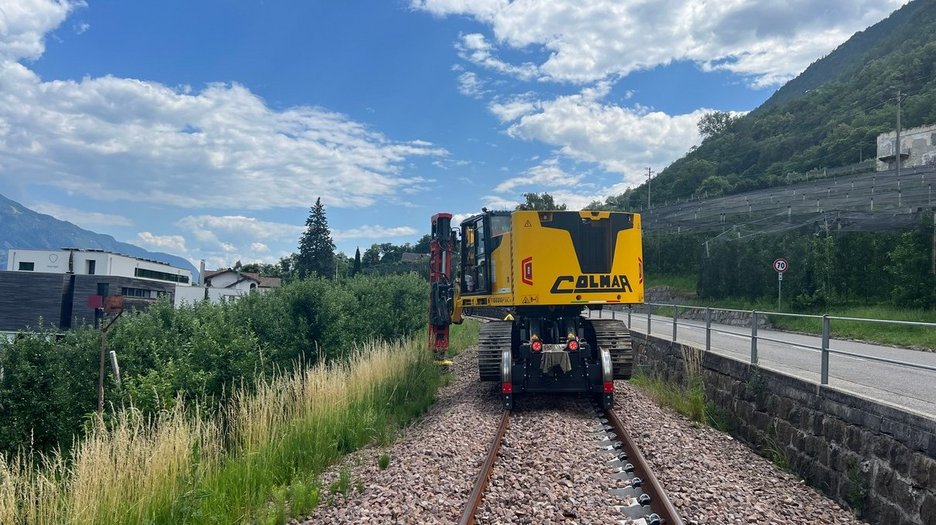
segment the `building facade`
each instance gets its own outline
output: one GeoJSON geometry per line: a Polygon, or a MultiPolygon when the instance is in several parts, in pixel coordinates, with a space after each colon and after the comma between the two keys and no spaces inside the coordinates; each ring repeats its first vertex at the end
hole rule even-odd
{"type": "Polygon", "coordinates": [[[62,329],[94,323],[96,306],[100,297],[121,296],[125,310],[143,309],[162,297],[174,302],[178,290],[191,288],[192,272],[163,263],[97,250],[64,249],[60,250],[32,250],[10,249],[6,272],[0,272],[0,331],[14,331],[49,325],[62,329]]]}
{"type": "Polygon", "coordinates": [[[70,273],[78,275],[99,275],[134,278],[152,281],[168,282],[189,285],[193,282],[191,270],[177,268],[165,263],[100,250],[64,248],[60,250],[9,249],[8,254],[7,271],[27,271],[47,273],[70,273]]]}
{"type": "MultiPolygon", "coordinates": [[[[936,166],[936,125],[931,125],[901,130],[900,151],[901,167],[910,167],[936,166]]],[[[882,171],[896,169],[896,131],[879,135],[877,139],[877,156],[876,171],[882,171]]]]}

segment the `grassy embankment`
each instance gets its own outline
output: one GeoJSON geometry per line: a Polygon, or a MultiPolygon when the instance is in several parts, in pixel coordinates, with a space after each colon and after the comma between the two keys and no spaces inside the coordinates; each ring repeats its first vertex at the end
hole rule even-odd
{"type": "MultiPolygon", "coordinates": [[[[851,339],[890,345],[936,350],[936,330],[930,327],[831,319],[830,323],[831,337],[842,339],[851,339]]],[[[745,310],[778,311],[776,301],[765,300],[753,301],[737,299],[703,300],[695,299],[695,277],[679,275],[648,278],[648,286],[669,286],[677,295],[688,298],[678,300],[680,304],[745,310]]],[[[831,316],[870,319],[882,319],[936,323],[936,310],[913,310],[897,308],[891,305],[883,305],[833,307],[825,311],[805,312],[816,315],[827,314],[831,316]]],[[[768,317],[773,327],[778,329],[818,335],[821,331],[821,320],[813,318],[797,318],[773,315],[768,317]]],[[[781,311],[788,311],[788,305],[784,304],[781,311]]]]}
{"type": "MultiPolygon", "coordinates": [[[[316,366],[261,382],[252,393],[238,391],[229,407],[218,417],[203,417],[196,406],[185,409],[182,402],[146,421],[131,409],[121,409],[112,426],[95,425],[67,457],[57,454],[0,458],[0,523],[48,524],[179,523],[284,523],[287,517],[308,514],[329,491],[349,491],[349,480],[332,487],[321,487],[316,477],[340,456],[373,441],[390,442],[398,428],[424,412],[430,405],[442,377],[425,348],[423,336],[405,342],[366,345],[340,364],[316,366]]],[[[470,321],[452,331],[453,350],[458,351],[474,342],[478,328],[470,321]]]]}

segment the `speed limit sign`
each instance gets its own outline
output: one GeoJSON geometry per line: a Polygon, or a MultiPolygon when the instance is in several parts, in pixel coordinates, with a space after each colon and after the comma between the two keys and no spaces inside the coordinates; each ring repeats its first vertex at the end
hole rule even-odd
{"type": "Polygon", "coordinates": [[[777,258],[773,263],[773,267],[775,271],[781,274],[788,270],[788,263],[786,259],[782,258],[777,258]]]}

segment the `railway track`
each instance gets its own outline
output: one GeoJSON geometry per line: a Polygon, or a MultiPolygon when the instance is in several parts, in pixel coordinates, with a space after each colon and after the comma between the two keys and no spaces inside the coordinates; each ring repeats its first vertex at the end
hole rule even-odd
{"type": "MultiPolygon", "coordinates": [[[[610,497],[606,498],[612,508],[607,510],[607,514],[614,516],[614,523],[631,523],[647,525],[682,525],[683,522],[647,463],[626,431],[620,418],[611,410],[601,410],[596,404],[591,407],[597,423],[592,431],[594,435],[594,443],[580,442],[581,447],[597,448],[602,452],[601,457],[612,470],[611,477],[620,480],[617,484],[622,486],[608,490],[610,497]]],[[[495,437],[490,446],[459,521],[460,525],[474,524],[485,494],[486,489],[501,452],[501,447],[510,426],[511,411],[504,411],[497,429],[495,437]]],[[[549,442],[533,443],[538,447],[549,447],[549,442]]],[[[574,510],[565,517],[574,518],[574,510]]],[[[532,506],[537,502],[531,500],[526,503],[532,506]]]]}

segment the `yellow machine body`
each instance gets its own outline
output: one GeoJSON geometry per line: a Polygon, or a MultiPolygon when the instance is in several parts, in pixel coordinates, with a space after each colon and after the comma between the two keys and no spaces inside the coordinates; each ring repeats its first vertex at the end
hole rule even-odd
{"type": "Polygon", "coordinates": [[[602,211],[514,211],[510,212],[488,212],[468,218],[461,225],[461,246],[460,283],[456,296],[456,307],[466,308],[489,307],[531,307],[643,303],[644,297],[643,261],[640,218],[638,214],[602,211]]]}

